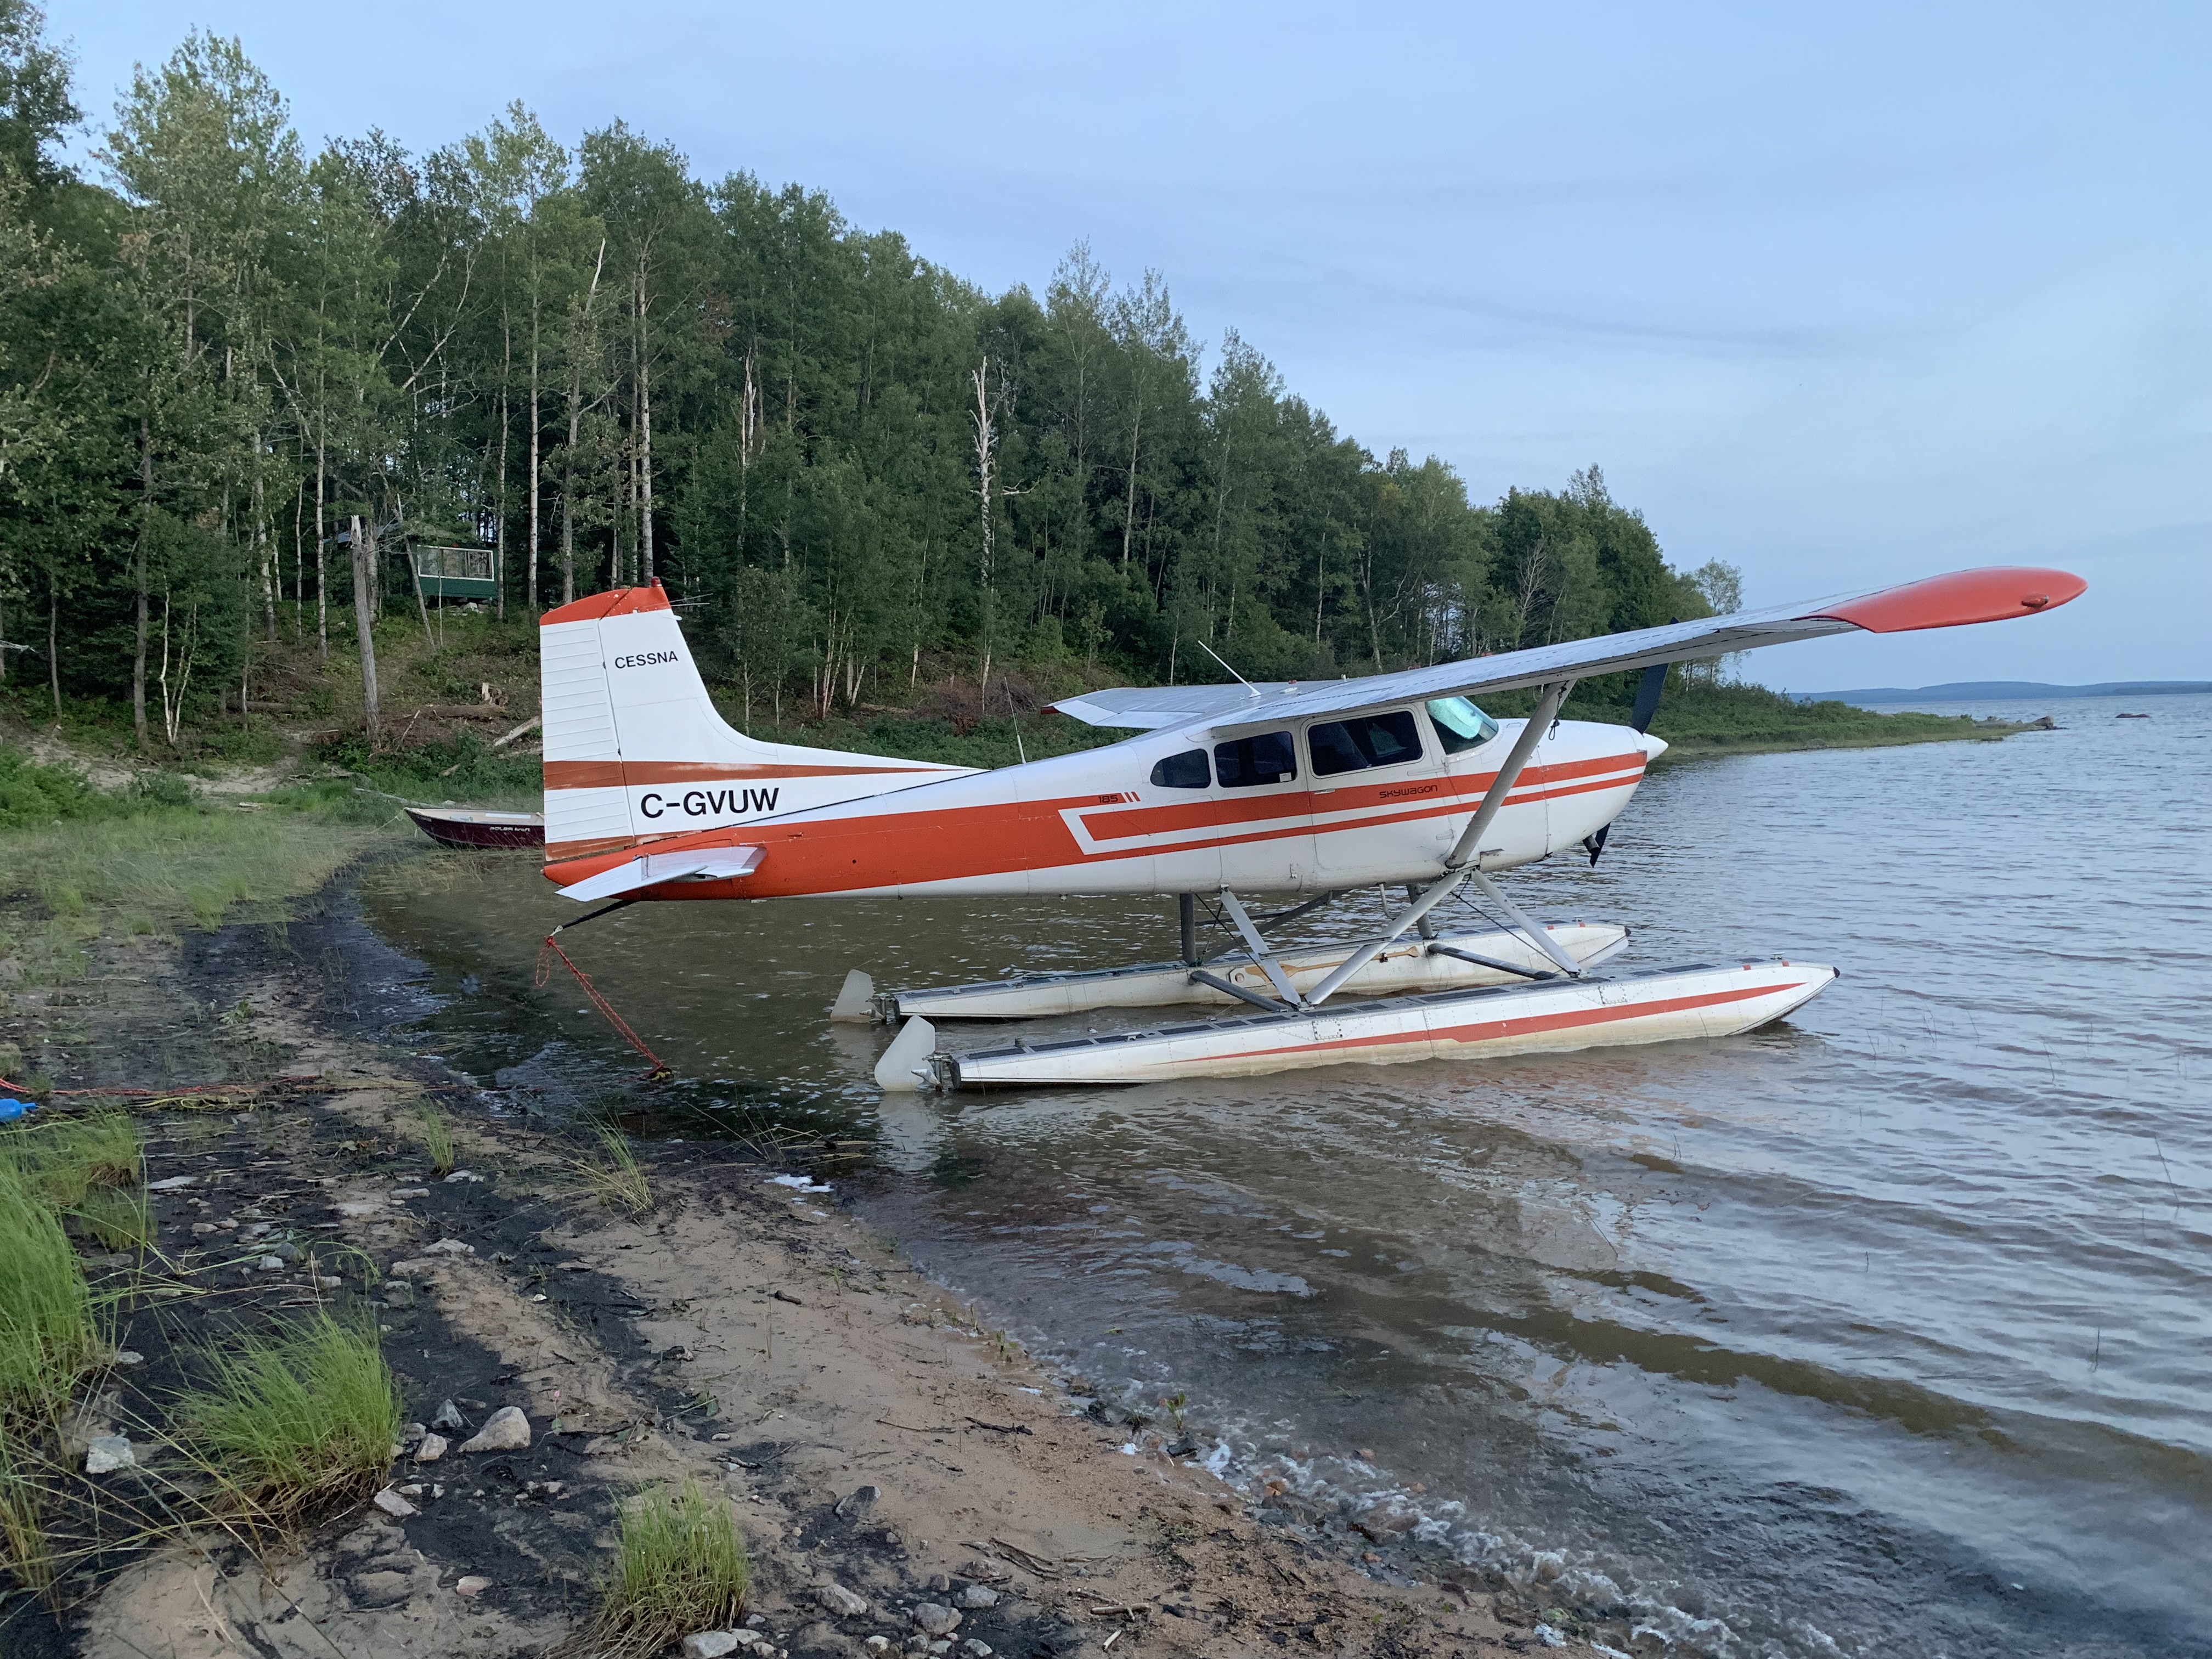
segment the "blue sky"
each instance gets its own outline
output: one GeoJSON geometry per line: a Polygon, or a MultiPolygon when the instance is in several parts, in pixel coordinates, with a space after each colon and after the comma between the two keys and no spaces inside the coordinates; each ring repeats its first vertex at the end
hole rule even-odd
{"type": "Polygon", "coordinates": [[[104,119],[134,60],[158,61],[194,23],[235,35],[284,90],[309,141],[376,124],[418,149],[473,131],[519,96],[564,139],[617,117],[681,147],[708,177],[738,169],[827,190],[854,222],[902,230],[921,253],[989,288],[1042,283],[1079,236],[1121,279],[1157,266],[1199,337],[1234,326],[1370,448],[1443,455],[1482,500],[1597,462],[1679,565],[1733,561],[1758,605],[1984,562],[2058,563],[2089,578],[2090,592],[2061,613],[1997,629],[1816,642],[1763,657],[1757,677],[1795,689],[1978,678],[2212,678],[2212,5],[1703,6],[721,5],[513,3],[308,7],[266,0],[52,0],[52,30],[75,43],[84,106],[104,119]]]}

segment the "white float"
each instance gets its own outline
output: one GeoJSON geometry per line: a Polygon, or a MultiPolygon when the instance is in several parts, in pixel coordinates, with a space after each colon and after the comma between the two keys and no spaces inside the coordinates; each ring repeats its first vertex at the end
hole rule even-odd
{"type": "MultiPolygon", "coordinates": [[[[1273,987],[1265,969],[1247,951],[1217,957],[1196,969],[1182,963],[1155,963],[1105,970],[1021,975],[1000,981],[872,994],[864,988],[866,975],[849,975],[832,1018],[1012,1019],[1073,1014],[1098,1010],[1188,1005],[1231,1006],[1255,998],[1272,1000],[1273,987]],[[1224,984],[1250,994],[1241,999],[1224,984]]],[[[1516,933],[1500,930],[1471,934],[1403,938],[1387,945],[1339,988],[1347,996],[1379,996],[1512,984],[1558,976],[1555,961],[1516,933]]],[[[1584,969],[1608,961],[1626,947],[1630,931],[1619,924],[1547,923],[1542,931],[1584,969]]],[[[1354,939],[1279,951],[1275,962],[1298,993],[1310,992],[1370,941],[1354,939]]]]}
{"type": "Polygon", "coordinates": [[[1370,1064],[1549,1052],[1741,1034],[1787,1016],[1838,977],[1833,967],[1773,959],[1411,996],[1359,1005],[1267,1012],[1151,1030],[960,1051],[933,1047],[921,1054],[927,1021],[915,1019],[902,1030],[876,1076],[889,1089],[1134,1084],[1202,1077],[1243,1076],[1352,1062],[1370,1064]]]}

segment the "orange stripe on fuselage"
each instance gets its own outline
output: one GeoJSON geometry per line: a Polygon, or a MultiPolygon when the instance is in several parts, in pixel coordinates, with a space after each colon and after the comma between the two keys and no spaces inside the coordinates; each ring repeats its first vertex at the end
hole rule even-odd
{"type": "Polygon", "coordinates": [[[544,763],[544,787],[548,789],[575,789],[714,781],[725,780],[870,775],[911,774],[920,781],[936,772],[958,769],[932,766],[824,766],[820,764],[716,763],[587,761],[550,761],[544,763]]]}
{"type": "MultiPolygon", "coordinates": [[[[1470,803],[1457,797],[1346,823],[1315,826],[1304,810],[1285,816],[1281,808],[1291,799],[1310,803],[1310,793],[1236,804],[1250,831],[1163,846],[1147,844],[1086,852],[1068,830],[1062,811],[1096,805],[1096,793],[1051,801],[930,809],[917,803],[901,811],[844,817],[787,818],[674,836],[655,845],[658,851],[688,851],[741,843],[761,846],[766,854],[754,875],[726,881],[690,882],[650,897],[690,898],[796,896],[905,885],[1237,846],[1308,835],[1377,829],[1468,811],[1470,803]]],[[[1603,789],[1632,787],[1640,778],[1646,759],[1639,753],[1543,769],[1530,793],[1516,793],[1516,805],[1603,789]],[[1547,779],[1584,779],[1606,773],[1630,775],[1542,787],[1547,779]]],[[[602,855],[546,866],[547,878],[565,886],[617,864],[619,858],[602,855]]],[[[1334,794],[1326,811],[1344,810],[1334,794]]],[[[1393,786],[1370,786],[1376,795],[1393,786]]]]}
{"type": "MultiPolygon", "coordinates": [[[[1319,789],[1311,788],[1249,799],[1226,798],[1081,814],[1085,831],[1098,841],[1160,834],[1267,818],[1296,817],[1304,821],[1315,812],[1333,813],[1417,798],[1428,804],[1441,791],[1454,798],[1486,793],[1498,775],[1494,772],[1439,776],[1430,775],[1370,784],[1352,783],[1319,789]]],[[[1645,757],[1638,753],[1528,769],[1514,786],[1516,793],[1566,780],[1644,767],[1645,757]]],[[[1443,810],[1464,810],[1455,803],[1443,810]]]]}

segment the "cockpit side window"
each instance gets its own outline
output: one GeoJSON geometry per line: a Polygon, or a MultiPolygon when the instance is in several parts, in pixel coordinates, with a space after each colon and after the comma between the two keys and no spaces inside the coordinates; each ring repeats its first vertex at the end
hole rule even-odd
{"type": "Polygon", "coordinates": [[[1209,787],[1211,777],[1206,754],[1203,749],[1194,749],[1164,757],[1156,763],[1150,775],[1151,784],[1161,787],[1183,789],[1202,789],[1209,787]]]}
{"type": "Polygon", "coordinates": [[[1314,771],[1316,776],[1334,775],[1369,768],[1393,766],[1420,758],[1421,745],[1415,720],[1410,710],[1398,710],[1315,725],[1308,729],[1308,742],[1314,771]]]}
{"type": "Polygon", "coordinates": [[[1446,755],[1455,754],[1485,744],[1498,734],[1498,723],[1466,698],[1455,696],[1429,701],[1425,706],[1446,755]]]}
{"type": "Polygon", "coordinates": [[[1256,787],[1291,781],[1297,774],[1291,732],[1283,731],[1239,738],[1215,745],[1213,752],[1215,769],[1220,786],[1225,788],[1256,787]]]}

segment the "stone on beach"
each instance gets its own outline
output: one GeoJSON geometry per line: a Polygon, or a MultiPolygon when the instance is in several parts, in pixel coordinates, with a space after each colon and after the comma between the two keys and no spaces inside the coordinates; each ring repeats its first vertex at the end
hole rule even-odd
{"type": "Polygon", "coordinates": [[[998,1591],[982,1584],[970,1584],[962,1590],[957,1598],[958,1607],[969,1609],[984,1609],[995,1607],[1000,1599],[998,1591]]]}
{"type": "Polygon", "coordinates": [[[450,1397],[443,1400],[431,1419],[430,1428],[450,1431],[465,1431],[469,1424],[450,1397]]]}
{"type": "Polygon", "coordinates": [[[495,1411],[475,1436],[458,1449],[464,1453],[526,1449],[532,1443],[532,1433],[526,1416],[519,1407],[507,1407],[495,1411]]]}
{"type": "Polygon", "coordinates": [[[921,1602],[915,1607],[912,1614],[915,1624],[925,1633],[933,1638],[948,1637],[961,1623],[963,1615],[953,1608],[935,1602],[921,1602]]]}
{"type": "Polygon", "coordinates": [[[377,1493],[372,1501],[378,1509],[396,1518],[403,1519],[414,1516],[419,1512],[416,1507],[392,1489],[388,1487],[377,1493]]]}
{"type": "Polygon", "coordinates": [[[869,1601],[845,1587],[833,1582],[814,1587],[813,1596],[818,1604],[839,1618],[848,1619],[864,1616],[869,1612],[869,1601]]]}
{"type": "Polygon", "coordinates": [[[445,1454],[451,1443],[445,1436],[429,1431],[422,1436],[415,1452],[415,1461],[419,1463],[437,1462],[445,1454]]]}
{"type": "Polygon", "coordinates": [[[723,1659],[739,1647],[740,1642],[736,1632],[726,1629],[695,1632],[684,1638],[681,1650],[686,1659],[723,1659]]]}
{"type": "Polygon", "coordinates": [[[476,1254],[475,1247],[464,1242],[450,1238],[443,1238],[423,1248],[422,1254],[426,1256],[441,1255],[472,1255],[476,1254]]]}
{"type": "Polygon", "coordinates": [[[856,1518],[866,1515],[881,1497],[879,1488],[873,1485],[863,1485],[837,1503],[834,1511],[839,1518],[856,1518]]]}
{"type": "Polygon", "coordinates": [[[493,1581],[487,1577],[471,1575],[459,1579],[454,1587],[456,1593],[464,1596],[472,1597],[492,1587],[493,1581]]]}
{"type": "Polygon", "coordinates": [[[119,1433],[91,1437],[88,1443],[84,1473],[89,1475],[103,1474],[137,1466],[134,1449],[126,1435],[119,1433]]]}

